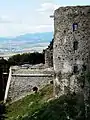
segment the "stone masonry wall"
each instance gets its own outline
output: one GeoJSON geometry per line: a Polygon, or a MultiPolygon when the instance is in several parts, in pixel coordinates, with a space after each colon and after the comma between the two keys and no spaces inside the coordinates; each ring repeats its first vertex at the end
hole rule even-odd
{"type": "Polygon", "coordinates": [[[53,48],[51,51],[48,47],[46,50],[45,48],[45,65],[48,69],[48,67],[53,67],[53,48]]]}
{"type": "Polygon", "coordinates": [[[8,93],[7,100],[11,101],[15,101],[29,94],[33,93],[33,87],[37,87],[38,89],[38,90],[45,86],[46,85],[51,83],[49,82],[53,80],[53,70],[49,69],[37,69],[33,68],[35,69],[28,68],[30,69],[23,68],[19,68],[19,67],[16,69],[13,68],[12,71],[11,80],[8,93]]]}
{"type": "Polygon", "coordinates": [[[53,45],[54,39],[52,39],[52,40],[48,46],[49,47],[44,50],[45,58],[45,65],[48,69],[48,67],[53,67],[53,45]]]}
{"type": "MultiPolygon", "coordinates": [[[[62,7],[56,10],[54,16],[54,36],[53,55],[53,61],[54,69],[56,74],[55,79],[55,91],[56,96],[59,96],[66,93],[71,91],[76,93],[81,91],[82,93],[81,85],[79,84],[77,79],[83,71],[89,71],[90,69],[90,6],[72,6],[70,7],[62,7]]],[[[85,85],[88,86],[88,85],[89,84],[85,85]]]]}

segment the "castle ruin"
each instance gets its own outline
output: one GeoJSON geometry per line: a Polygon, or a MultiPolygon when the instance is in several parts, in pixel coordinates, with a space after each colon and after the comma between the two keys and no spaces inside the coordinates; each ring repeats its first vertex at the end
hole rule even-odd
{"type": "MultiPolygon", "coordinates": [[[[83,80],[79,81],[78,78],[83,74],[81,73],[89,72],[90,70],[90,6],[68,6],[66,7],[60,7],[59,9],[55,10],[54,17],[54,35],[53,54],[53,63],[55,74],[54,85],[55,83],[55,93],[56,97],[65,94],[70,93],[70,92],[75,94],[78,93],[83,92],[83,89],[87,89],[90,88],[88,81],[83,80]]],[[[89,92],[88,90],[87,92],[89,92]]]]}
{"type": "Polygon", "coordinates": [[[24,73],[23,72],[24,76],[20,74],[22,74],[22,70],[23,69],[18,69],[12,73],[12,78],[10,84],[10,85],[7,90],[10,92],[7,92],[6,90],[6,96],[5,101],[9,95],[10,96],[12,100],[17,99],[17,97],[19,97],[21,93],[23,93],[22,95],[26,94],[26,92],[30,92],[32,89],[33,88],[29,86],[31,85],[32,87],[35,83],[37,87],[38,86],[42,87],[42,83],[46,83],[44,85],[49,82],[47,81],[53,80],[54,82],[54,95],[57,97],[62,96],[60,95],[71,93],[76,94],[78,93],[83,94],[83,92],[89,96],[90,89],[89,91],[90,86],[88,80],[84,79],[85,80],[79,80],[79,79],[82,74],[89,73],[90,69],[90,6],[70,6],[65,7],[61,7],[56,10],[55,9],[54,18],[54,38],[52,43],[45,51],[45,67],[47,68],[41,69],[36,69],[36,70],[31,68],[26,70],[23,70],[24,72],[26,71],[28,72],[24,73]],[[24,82],[21,84],[22,80],[24,82]],[[51,67],[53,67],[52,69],[51,71],[51,67]],[[39,74],[44,73],[41,75],[39,74]],[[41,81],[38,80],[41,79],[41,81]],[[27,75],[25,76],[26,73],[27,75]],[[53,78],[54,75],[54,80],[53,78]],[[50,71],[49,69],[50,67],[50,71]],[[36,74],[37,72],[37,76],[36,74]],[[46,79],[45,77],[46,75],[46,79]]]}

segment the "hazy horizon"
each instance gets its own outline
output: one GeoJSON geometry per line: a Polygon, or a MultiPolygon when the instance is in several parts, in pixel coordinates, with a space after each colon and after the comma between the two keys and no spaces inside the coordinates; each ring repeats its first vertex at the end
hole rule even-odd
{"type": "Polygon", "coordinates": [[[48,46],[49,43],[52,39],[53,35],[52,35],[48,37],[47,35],[46,39],[44,38],[40,38],[39,39],[39,35],[37,41],[34,37],[33,44],[32,46],[31,41],[32,41],[31,37],[27,42],[27,39],[22,38],[28,34],[35,33],[45,33],[45,32],[49,33],[54,31],[54,22],[53,18],[49,18],[51,17],[49,16],[54,14],[54,10],[61,6],[67,6],[84,5],[89,5],[90,3],[90,1],[88,0],[68,0],[70,1],[62,0],[64,1],[56,0],[32,0],[34,1],[26,0],[0,0],[0,54],[2,54],[14,51],[15,52],[21,51],[21,52],[26,50],[27,51],[31,51],[33,50],[40,51],[48,46]],[[16,41],[12,38],[16,38],[19,36],[23,39],[16,39],[16,41]],[[46,41],[43,42],[43,39],[45,39],[46,41]],[[38,41],[40,39],[40,42],[38,41]]]}
{"type": "Polygon", "coordinates": [[[30,33],[43,32],[49,32],[53,31],[53,27],[54,27],[53,19],[50,18],[50,15],[53,15],[55,9],[56,9],[61,6],[65,6],[80,5],[89,5],[90,3],[90,1],[88,0],[70,0],[69,1],[63,0],[64,1],[56,0],[32,0],[34,1],[26,0],[0,0],[0,37],[13,37],[18,36],[24,34],[30,33]]]}
{"type": "Polygon", "coordinates": [[[1,36],[0,41],[0,55],[3,56],[4,54],[9,55],[7,54],[12,54],[30,52],[42,52],[44,48],[45,49],[46,49],[53,37],[53,32],[41,32],[43,33],[39,32],[41,33],[35,33],[31,34],[33,33],[30,34],[30,33],[22,35],[12,38],[2,38],[1,36]]]}

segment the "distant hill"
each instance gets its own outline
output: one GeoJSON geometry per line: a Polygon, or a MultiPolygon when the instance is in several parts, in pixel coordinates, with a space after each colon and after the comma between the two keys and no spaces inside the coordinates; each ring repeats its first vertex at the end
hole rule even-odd
{"type": "Polygon", "coordinates": [[[45,32],[41,33],[28,33],[23,35],[17,36],[13,38],[2,38],[1,36],[0,41],[0,53],[10,53],[21,52],[36,51],[41,51],[48,46],[48,45],[52,39],[53,37],[53,32],[45,32]]]}
{"type": "Polygon", "coordinates": [[[18,36],[12,40],[22,40],[20,41],[25,40],[33,42],[36,42],[35,40],[37,40],[37,42],[45,42],[49,42],[51,39],[53,35],[53,33],[51,32],[45,32],[41,33],[30,33],[18,36]]]}

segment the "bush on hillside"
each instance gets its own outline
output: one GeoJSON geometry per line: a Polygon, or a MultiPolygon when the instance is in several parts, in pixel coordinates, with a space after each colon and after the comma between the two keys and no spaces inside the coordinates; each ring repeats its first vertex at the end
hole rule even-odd
{"type": "Polygon", "coordinates": [[[29,64],[35,65],[36,64],[44,63],[44,53],[41,53],[36,52],[32,53],[25,53],[20,55],[20,54],[15,55],[11,57],[8,59],[8,63],[11,65],[16,65],[29,64]]]}

